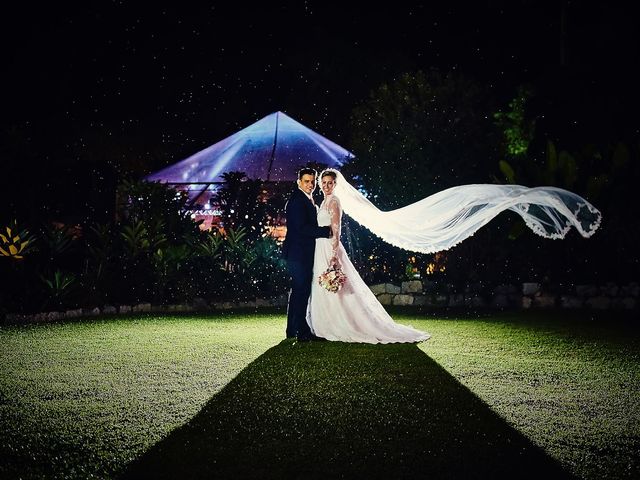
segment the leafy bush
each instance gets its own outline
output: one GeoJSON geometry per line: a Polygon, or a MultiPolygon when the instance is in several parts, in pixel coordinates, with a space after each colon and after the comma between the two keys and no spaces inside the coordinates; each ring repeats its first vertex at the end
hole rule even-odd
{"type": "Polygon", "coordinates": [[[140,184],[129,182],[120,187],[121,196],[131,199],[130,204],[121,203],[118,220],[108,223],[89,223],[77,226],[53,225],[42,228],[36,235],[14,222],[0,232],[0,274],[3,280],[0,295],[3,311],[35,311],[45,309],[62,309],[111,304],[128,304],[141,302],[168,303],[188,302],[199,296],[210,302],[273,296],[289,288],[286,270],[277,242],[272,238],[256,234],[256,229],[229,226],[219,231],[202,231],[184,210],[185,198],[169,187],[159,184],[140,184]]]}

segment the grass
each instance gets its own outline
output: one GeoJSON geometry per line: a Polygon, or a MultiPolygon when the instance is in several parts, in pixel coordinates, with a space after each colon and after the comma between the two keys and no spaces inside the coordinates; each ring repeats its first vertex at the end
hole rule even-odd
{"type": "Polygon", "coordinates": [[[469,317],[446,318],[395,311],[396,320],[431,332],[432,339],[420,345],[367,345],[330,342],[296,344],[282,339],[285,320],[282,313],[168,317],[130,317],[23,327],[0,327],[0,477],[5,478],[293,478],[361,477],[500,478],[637,478],[640,474],[640,344],[637,325],[607,312],[595,319],[587,313],[574,314],[530,312],[469,317]]]}

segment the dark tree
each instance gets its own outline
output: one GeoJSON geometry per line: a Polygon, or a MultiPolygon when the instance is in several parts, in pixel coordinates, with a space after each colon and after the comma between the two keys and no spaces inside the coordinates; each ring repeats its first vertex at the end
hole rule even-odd
{"type": "MultiPolygon", "coordinates": [[[[369,98],[354,110],[351,117],[352,146],[356,157],[343,170],[357,185],[366,191],[372,201],[383,210],[401,207],[451,186],[469,183],[487,183],[494,172],[498,153],[499,131],[493,121],[492,114],[495,109],[492,93],[485,87],[459,74],[434,71],[406,73],[372,91],[369,98]]],[[[353,257],[367,281],[372,282],[389,279],[398,280],[412,278],[416,273],[425,276],[430,264],[435,265],[433,255],[418,255],[386,244],[365,229],[350,222],[347,241],[353,257]]],[[[467,252],[464,270],[469,273],[469,262],[479,265],[483,262],[467,252]]]]}
{"type": "Polygon", "coordinates": [[[222,226],[227,230],[244,228],[248,239],[253,241],[262,235],[266,222],[267,206],[263,198],[266,194],[263,187],[263,182],[259,179],[249,179],[244,172],[227,172],[222,175],[224,179],[224,183],[213,198],[214,203],[221,209],[222,226]]]}
{"type": "Polygon", "coordinates": [[[463,76],[453,73],[443,74],[436,70],[428,72],[407,73],[392,82],[385,83],[372,92],[368,100],[353,110],[351,121],[352,146],[356,157],[344,170],[355,177],[379,207],[387,209],[400,207],[448,187],[461,184],[487,182],[497,160],[497,133],[491,117],[494,107],[491,94],[486,88],[463,76]]]}

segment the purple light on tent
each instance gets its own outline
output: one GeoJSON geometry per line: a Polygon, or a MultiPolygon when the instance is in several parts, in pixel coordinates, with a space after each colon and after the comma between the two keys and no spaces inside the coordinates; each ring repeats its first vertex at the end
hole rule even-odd
{"type": "Polygon", "coordinates": [[[352,153],[294,120],[282,112],[275,112],[247,127],[186,159],[147,176],[145,180],[172,183],[198,183],[223,182],[222,174],[231,171],[241,171],[246,173],[249,178],[270,181],[295,181],[298,169],[310,163],[324,164],[329,167],[340,168],[346,159],[353,157],[352,153]]]}

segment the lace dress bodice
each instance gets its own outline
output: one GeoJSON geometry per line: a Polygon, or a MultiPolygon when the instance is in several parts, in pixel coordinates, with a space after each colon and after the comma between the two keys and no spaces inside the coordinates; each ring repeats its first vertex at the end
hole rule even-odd
{"type": "Polygon", "coordinates": [[[317,221],[319,226],[327,226],[331,225],[331,215],[327,209],[321,207],[318,211],[317,221]]]}
{"type": "Polygon", "coordinates": [[[330,241],[333,254],[335,255],[338,249],[340,236],[342,211],[339,200],[335,195],[326,196],[319,209],[317,218],[319,226],[326,226],[330,225],[333,233],[331,238],[326,240],[330,241]]]}

